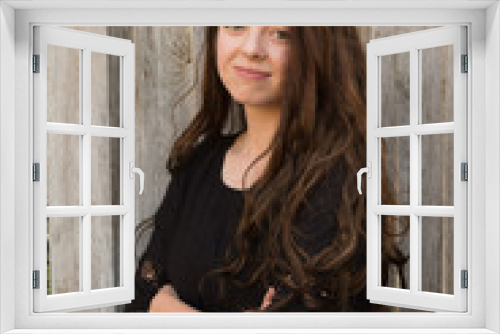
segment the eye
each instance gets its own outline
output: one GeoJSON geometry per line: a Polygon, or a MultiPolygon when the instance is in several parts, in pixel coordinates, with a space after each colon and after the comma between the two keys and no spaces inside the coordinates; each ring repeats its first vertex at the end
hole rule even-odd
{"type": "Polygon", "coordinates": [[[276,33],[276,37],[279,39],[289,39],[290,35],[289,31],[285,30],[276,30],[275,33],[276,33]]]}
{"type": "Polygon", "coordinates": [[[242,30],[243,27],[244,29],[244,26],[225,26],[226,29],[235,30],[242,30]]]}

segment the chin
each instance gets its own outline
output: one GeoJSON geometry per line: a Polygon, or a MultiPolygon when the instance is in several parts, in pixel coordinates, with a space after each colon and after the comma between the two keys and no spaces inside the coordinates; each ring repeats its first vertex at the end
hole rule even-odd
{"type": "Polygon", "coordinates": [[[234,98],[235,101],[240,104],[256,107],[270,107],[275,106],[278,104],[275,100],[267,99],[250,99],[234,98]]]}

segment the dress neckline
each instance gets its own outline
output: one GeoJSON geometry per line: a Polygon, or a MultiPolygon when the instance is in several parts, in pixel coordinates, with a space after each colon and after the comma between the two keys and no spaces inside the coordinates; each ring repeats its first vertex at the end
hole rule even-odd
{"type": "Polygon", "coordinates": [[[238,133],[226,135],[225,142],[222,146],[222,153],[220,154],[220,158],[218,162],[218,183],[224,188],[234,193],[243,194],[253,187],[243,189],[235,188],[225,183],[223,176],[223,169],[225,161],[226,156],[229,149],[236,139],[242,132],[238,132],[238,133]]]}

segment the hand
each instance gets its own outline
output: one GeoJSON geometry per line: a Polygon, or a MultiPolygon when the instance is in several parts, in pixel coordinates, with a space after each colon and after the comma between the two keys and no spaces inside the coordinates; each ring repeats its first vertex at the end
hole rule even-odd
{"type": "MultiPolygon", "coordinates": [[[[263,298],[260,308],[261,311],[265,310],[272,302],[272,301],[276,294],[276,290],[275,289],[273,286],[270,286],[263,298]]],[[[257,310],[251,309],[247,310],[243,311],[245,312],[254,312],[257,310]]]]}
{"type": "Polygon", "coordinates": [[[197,310],[191,307],[182,301],[172,286],[168,284],[166,284],[159,290],[150,303],[149,312],[198,312],[197,310]]]}
{"type": "Polygon", "coordinates": [[[179,299],[179,297],[177,293],[173,287],[173,286],[169,284],[165,284],[160,290],[161,291],[164,293],[168,294],[169,296],[174,297],[179,299]]]}

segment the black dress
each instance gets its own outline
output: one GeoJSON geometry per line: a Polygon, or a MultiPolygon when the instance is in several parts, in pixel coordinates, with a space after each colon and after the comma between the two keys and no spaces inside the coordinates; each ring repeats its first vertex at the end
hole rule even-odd
{"type": "MultiPolygon", "coordinates": [[[[225,154],[238,134],[225,135],[218,140],[204,141],[195,148],[192,157],[187,164],[174,173],[156,215],[157,219],[150,243],[140,260],[135,278],[135,299],[125,306],[124,312],[147,312],[151,301],[159,288],[168,283],[172,285],[179,296],[184,302],[202,312],[221,312],[214,293],[204,291],[203,295],[198,292],[198,283],[205,272],[221,265],[224,251],[231,239],[243,208],[243,191],[229,187],[222,180],[222,167],[225,154]]],[[[301,241],[301,246],[310,254],[320,250],[330,242],[335,232],[335,207],[330,200],[329,205],[330,211],[321,209],[313,215],[305,216],[300,223],[301,230],[310,236],[301,241]]],[[[263,286],[256,286],[250,289],[233,290],[228,296],[231,309],[225,311],[234,312],[258,308],[267,289],[263,286]]],[[[342,173],[339,174],[319,189],[316,203],[321,204],[322,200],[340,198],[340,185],[342,181],[342,173]]],[[[348,310],[358,312],[366,311],[369,304],[364,291],[353,299],[348,310]]],[[[279,311],[307,312],[305,307],[298,299],[279,311]]]]}

